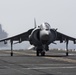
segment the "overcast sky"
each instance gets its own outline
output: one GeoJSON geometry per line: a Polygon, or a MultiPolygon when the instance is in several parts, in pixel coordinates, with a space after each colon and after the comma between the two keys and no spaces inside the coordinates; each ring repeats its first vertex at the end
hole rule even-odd
{"type": "Polygon", "coordinates": [[[36,18],[37,24],[38,25],[39,25],[44,22],[47,22],[52,26],[50,27],[57,28],[59,29],[57,30],[63,33],[71,36],[76,37],[76,0],[0,0],[0,22],[2,25],[2,27],[9,35],[10,36],[24,32],[33,27],[34,27],[34,18],[36,18]]]}

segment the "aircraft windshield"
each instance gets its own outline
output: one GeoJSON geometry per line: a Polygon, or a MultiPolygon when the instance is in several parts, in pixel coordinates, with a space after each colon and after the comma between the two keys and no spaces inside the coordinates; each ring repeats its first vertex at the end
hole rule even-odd
{"type": "Polygon", "coordinates": [[[40,28],[43,29],[49,30],[51,28],[49,24],[45,22],[46,23],[41,24],[40,28]]]}

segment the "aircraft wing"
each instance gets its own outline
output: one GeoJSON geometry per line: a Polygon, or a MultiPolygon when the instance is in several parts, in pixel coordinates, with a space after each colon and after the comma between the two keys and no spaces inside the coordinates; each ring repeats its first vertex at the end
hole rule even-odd
{"type": "Polygon", "coordinates": [[[12,37],[7,38],[0,40],[0,42],[4,42],[3,41],[5,42],[9,40],[12,41],[19,41],[19,43],[23,41],[28,41],[30,39],[28,38],[31,33],[33,29],[29,29],[28,31],[17,35],[12,37]]]}
{"type": "Polygon", "coordinates": [[[57,31],[57,36],[56,41],[60,41],[62,43],[64,41],[69,41],[70,40],[74,42],[75,45],[76,41],[76,38],[74,38],[64,34],[57,31]]]}

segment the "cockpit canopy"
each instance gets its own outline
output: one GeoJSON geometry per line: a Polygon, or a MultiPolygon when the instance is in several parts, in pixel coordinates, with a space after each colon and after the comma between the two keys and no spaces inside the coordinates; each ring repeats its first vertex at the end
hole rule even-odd
{"type": "Polygon", "coordinates": [[[50,26],[46,21],[45,23],[43,23],[40,25],[40,29],[43,30],[43,29],[48,30],[50,30],[51,27],[50,26]]]}
{"type": "Polygon", "coordinates": [[[43,29],[48,30],[50,30],[51,27],[50,26],[46,21],[45,23],[43,23],[40,25],[40,29],[43,30],[43,29]]]}

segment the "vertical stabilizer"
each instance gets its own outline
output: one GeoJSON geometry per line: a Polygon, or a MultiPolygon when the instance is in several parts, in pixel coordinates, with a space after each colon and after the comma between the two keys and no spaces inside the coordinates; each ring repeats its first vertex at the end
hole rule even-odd
{"type": "Polygon", "coordinates": [[[35,27],[33,28],[36,28],[36,19],[34,17],[34,25],[35,27]]]}

